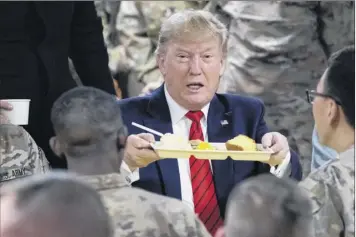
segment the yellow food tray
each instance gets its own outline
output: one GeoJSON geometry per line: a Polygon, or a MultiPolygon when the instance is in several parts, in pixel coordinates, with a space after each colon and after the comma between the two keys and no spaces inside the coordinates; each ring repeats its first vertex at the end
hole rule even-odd
{"type": "Polygon", "coordinates": [[[272,153],[271,151],[262,151],[262,145],[258,144],[259,151],[236,151],[226,150],[225,143],[209,143],[213,146],[218,150],[182,150],[162,148],[161,149],[159,141],[152,145],[153,149],[157,152],[158,156],[163,159],[168,158],[189,158],[193,155],[198,159],[223,160],[227,159],[229,157],[234,160],[249,161],[259,161],[263,162],[268,163],[269,160],[272,153]]]}

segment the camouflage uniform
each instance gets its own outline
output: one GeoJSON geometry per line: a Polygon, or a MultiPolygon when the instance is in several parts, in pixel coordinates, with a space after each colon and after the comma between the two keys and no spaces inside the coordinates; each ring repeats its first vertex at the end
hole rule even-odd
{"type": "Polygon", "coordinates": [[[153,237],[157,236],[162,237],[175,236],[190,237],[211,236],[202,224],[191,210],[178,200],[159,195],[140,189],[130,187],[122,175],[114,173],[113,174],[90,176],[86,176],[82,177],[84,181],[89,182],[91,186],[99,192],[102,196],[109,213],[112,217],[114,224],[117,237],[122,237],[126,236],[135,237],[153,237]]]}
{"type": "Polygon", "coordinates": [[[339,159],[334,160],[327,163],[310,174],[300,185],[307,190],[311,198],[313,207],[313,217],[314,237],[338,237],[340,236],[351,237],[355,236],[355,219],[355,205],[355,150],[353,146],[352,148],[340,154],[339,159]]]}
{"type": "Polygon", "coordinates": [[[354,10],[352,1],[328,2],[306,1],[302,2],[264,1],[259,2],[251,1],[230,1],[222,6],[222,11],[230,16],[227,64],[226,69],[221,81],[219,92],[236,93],[260,97],[266,104],[266,113],[265,117],[270,130],[280,132],[287,137],[291,146],[301,157],[304,173],[308,174],[310,170],[311,142],[313,127],[313,121],[311,107],[305,99],[305,89],[313,89],[327,66],[327,59],[330,53],[347,45],[354,43],[354,10]]]}
{"type": "Polygon", "coordinates": [[[29,134],[22,127],[9,124],[1,124],[0,127],[0,183],[6,181],[24,177],[30,175],[36,174],[40,174],[44,173],[49,170],[48,162],[42,150],[37,146],[35,142],[29,134]]]}

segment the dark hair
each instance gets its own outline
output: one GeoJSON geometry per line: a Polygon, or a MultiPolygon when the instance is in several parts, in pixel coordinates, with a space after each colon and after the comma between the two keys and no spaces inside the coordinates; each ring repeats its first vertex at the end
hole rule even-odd
{"type": "Polygon", "coordinates": [[[14,210],[17,216],[16,222],[6,230],[9,236],[17,236],[38,237],[51,236],[55,237],[59,236],[72,237],[82,236],[91,237],[111,237],[113,234],[113,228],[110,216],[109,216],[99,194],[92,188],[78,180],[73,176],[67,173],[52,172],[45,175],[33,176],[27,179],[14,184],[7,193],[11,193],[15,194],[15,201],[14,210]]]}
{"type": "Polygon", "coordinates": [[[56,135],[63,138],[67,144],[69,150],[70,150],[75,154],[80,152],[85,153],[85,148],[93,147],[97,150],[100,150],[100,145],[103,144],[111,139],[116,139],[118,135],[126,135],[126,128],[123,123],[121,115],[121,111],[115,96],[95,88],[82,86],[84,87],[77,87],[66,92],[59,97],[55,102],[52,108],[51,115],[51,119],[56,135]]]}
{"type": "Polygon", "coordinates": [[[355,67],[355,51],[354,46],[348,46],[336,52],[330,57],[329,61],[328,72],[325,79],[324,84],[325,90],[324,92],[338,99],[340,102],[348,123],[354,128],[355,128],[355,67]]]}
{"type": "Polygon", "coordinates": [[[295,181],[288,179],[280,179],[271,174],[265,174],[251,178],[236,186],[230,194],[227,206],[226,219],[226,231],[227,237],[233,236],[246,237],[308,237],[310,229],[310,225],[312,217],[310,200],[304,192],[300,189],[295,181]]]}

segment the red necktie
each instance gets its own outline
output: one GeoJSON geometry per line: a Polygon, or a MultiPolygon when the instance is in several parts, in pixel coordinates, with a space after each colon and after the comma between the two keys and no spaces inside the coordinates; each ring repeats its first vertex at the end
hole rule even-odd
{"type": "MultiPolygon", "coordinates": [[[[207,229],[213,236],[218,228],[224,224],[220,216],[220,212],[217,200],[213,178],[210,166],[209,160],[196,159],[194,156],[191,156],[189,162],[190,160],[190,166],[191,178],[195,211],[199,216],[201,220],[205,225],[207,229]]],[[[189,111],[186,115],[192,122],[189,138],[191,140],[200,140],[204,141],[204,138],[201,126],[200,121],[203,115],[202,111],[194,111],[196,112],[189,111]]]]}

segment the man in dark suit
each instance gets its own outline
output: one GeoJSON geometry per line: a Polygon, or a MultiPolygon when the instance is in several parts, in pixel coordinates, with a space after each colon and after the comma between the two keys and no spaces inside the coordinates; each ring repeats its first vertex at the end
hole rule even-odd
{"type": "Polygon", "coordinates": [[[269,132],[264,120],[264,106],[259,100],[235,95],[216,94],[225,63],[227,31],[224,25],[208,12],[202,11],[187,10],[172,15],[162,25],[157,48],[157,62],[165,82],[161,87],[148,96],[121,100],[119,103],[123,112],[123,118],[130,134],[138,134],[129,136],[127,140],[123,166],[130,172],[127,177],[136,186],[154,192],[180,199],[194,210],[213,235],[221,224],[225,211],[226,201],[234,185],[249,177],[270,171],[270,166],[259,162],[249,161],[236,161],[229,158],[222,160],[186,159],[168,159],[160,160],[156,153],[150,149],[150,143],[160,139],[150,134],[140,134],[141,130],[131,125],[132,121],[156,130],[162,133],[173,133],[192,140],[198,139],[213,142],[224,142],[240,134],[244,134],[273,150],[272,159],[290,160],[289,164],[290,172],[286,174],[300,180],[302,176],[300,164],[296,155],[290,152],[287,139],[281,134],[274,132],[269,132]]]}
{"type": "Polygon", "coordinates": [[[76,86],[69,69],[68,57],[71,58],[83,84],[99,88],[110,93],[115,94],[113,83],[109,69],[107,52],[103,41],[101,20],[97,15],[93,2],[15,2],[9,1],[0,3],[0,99],[31,99],[29,125],[25,127],[46,154],[52,167],[57,168],[64,168],[66,165],[64,161],[55,157],[49,148],[48,141],[50,137],[54,135],[50,121],[50,110],[54,101],[65,91],[76,86]]]}

